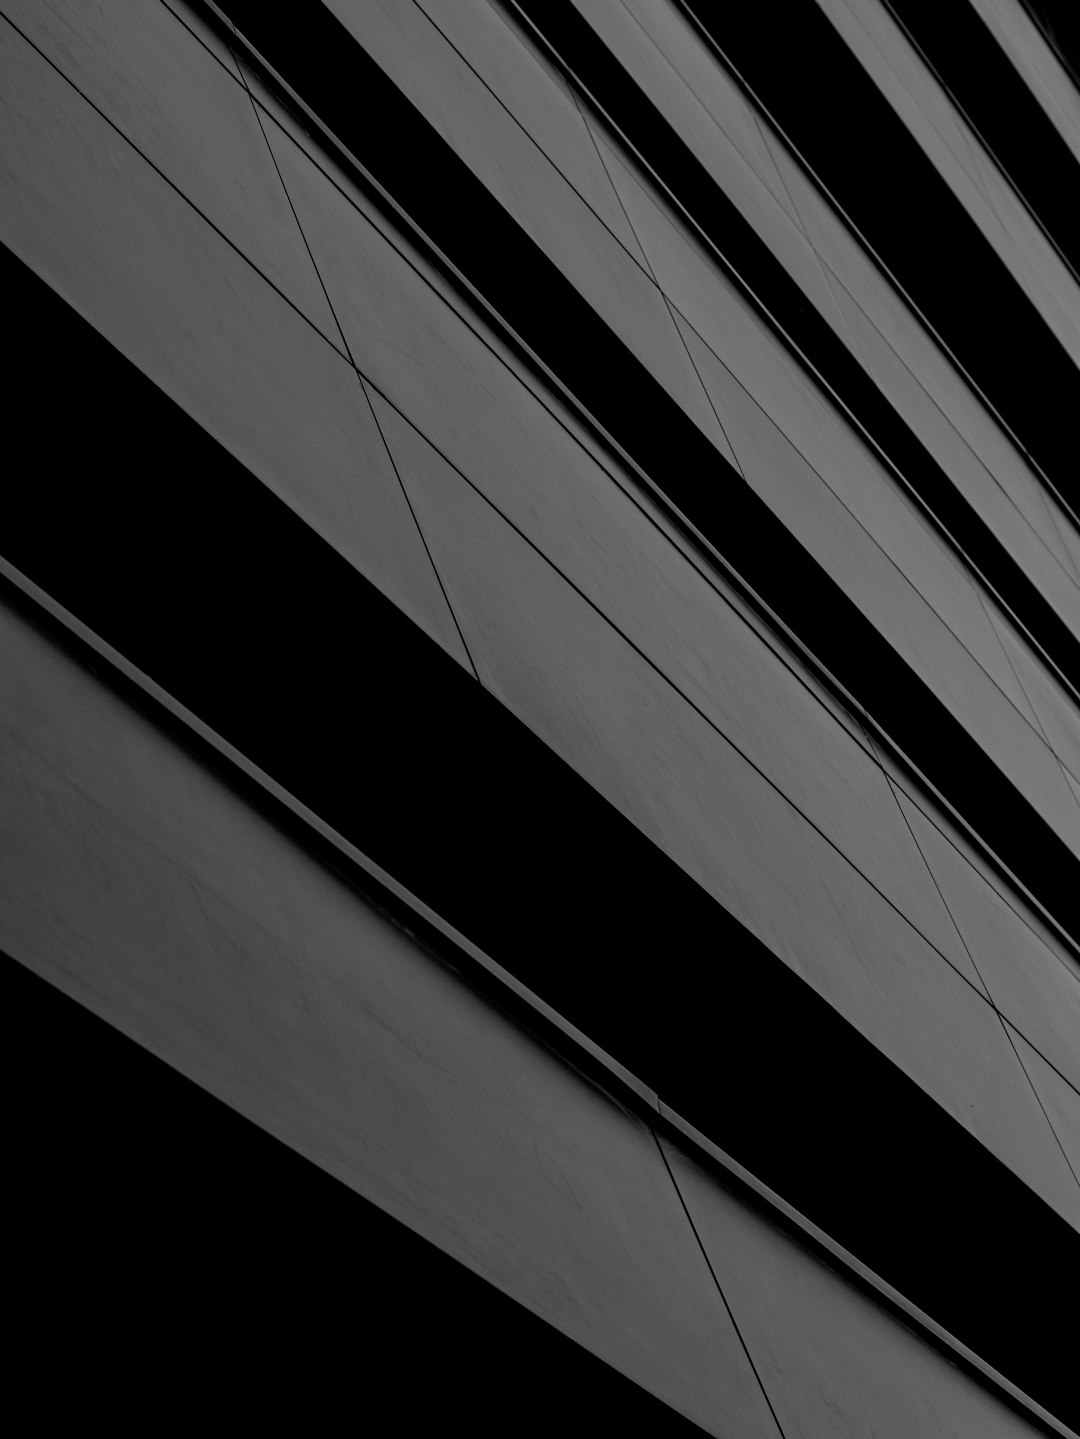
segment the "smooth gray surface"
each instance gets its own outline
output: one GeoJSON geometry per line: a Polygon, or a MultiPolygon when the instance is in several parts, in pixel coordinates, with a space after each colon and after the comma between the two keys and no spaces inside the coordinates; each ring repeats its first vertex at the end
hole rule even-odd
{"type": "Polygon", "coordinates": [[[188,28],[159,0],[130,0],[122,5],[85,5],[66,0],[4,0],[0,7],[60,70],[204,215],[326,333],[333,334],[333,320],[276,174],[250,100],[237,81],[233,59],[188,8],[181,6],[188,28]]]}
{"type": "Polygon", "coordinates": [[[1074,361],[1080,363],[1080,290],[1063,261],[883,6],[858,4],[848,0],[816,0],[820,6],[980,229],[1074,361]]]}
{"type": "Polygon", "coordinates": [[[776,1431],[648,1130],[584,1083],[328,875],[92,679],[7,613],[0,618],[2,687],[0,945],[217,1095],[717,1435],[772,1436],[776,1431]]]}
{"type": "Polygon", "coordinates": [[[1000,1407],[971,1380],[923,1346],[906,1330],[892,1326],[876,1308],[791,1244],[769,1232],[758,1217],[715,1185],[696,1164],[665,1142],[665,1154],[717,1278],[769,1394],[786,1439],[956,1439],[1001,1439],[1034,1433],[1021,1418],[1000,1407]]]}
{"type": "Polygon", "coordinates": [[[625,0],[613,5],[588,0],[578,6],[728,196],[735,203],[947,471],[1010,548],[1020,545],[1026,568],[1063,615],[1080,629],[1080,602],[1074,570],[1026,468],[920,326],[915,322],[829,205],[711,55],[676,7],[625,0]],[[1027,493],[1031,503],[1026,524],[998,485],[1007,482],[1027,493]],[[908,323],[889,319],[890,306],[901,309],[908,323]],[[963,422],[972,433],[963,440],[955,425],[963,422]],[[1060,563],[1049,562],[1048,544],[1060,563]],[[1042,543],[1033,544],[1032,524],[1042,543]],[[949,413],[959,408],[965,421],[949,413]]]}

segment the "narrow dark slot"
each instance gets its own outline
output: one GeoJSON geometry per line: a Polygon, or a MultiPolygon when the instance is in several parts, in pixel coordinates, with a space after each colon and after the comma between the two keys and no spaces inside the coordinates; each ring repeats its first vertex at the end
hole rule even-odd
{"type": "Polygon", "coordinates": [[[9,301],[8,343],[19,359],[8,385],[14,451],[28,458],[0,494],[0,553],[628,1067],[720,1145],[1027,1392],[1064,1417],[1078,1417],[1070,1375],[1071,1338],[1057,1325],[1055,1300],[1079,1279],[1076,1235],[1046,1205],[448,657],[6,250],[2,278],[9,301]],[[56,423],[59,367],[65,377],[63,424],[56,423]]]}
{"type": "Polygon", "coordinates": [[[4,1015],[3,1076],[7,1096],[6,1204],[15,1245],[5,1267],[6,1302],[17,1320],[9,1353],[10,1389],[38,1414],[64,1423],[97,1411],[142,1426],[154,1412],[202,1423],[208,1411],[236,1420],[334,1427],[343,1411],[383,1412],[402,1433],[442,1433],[452,1421],[481,1436],[550,1435],[567,1425],[617,1424],[619,1432],[700,1436],[701,1430],[485,1281],[5,955],[0,955],[0,993],[4,1015]]]}
{"type": "Polygon", "coordinates": [[[886,0],[887,5],[989,152],[1076,275],[1080,276],[1080,165],[1062,136],[973,6],[965,0],[928,4],[926,0],[886,0]]]}
{"type": "Polygon", "coordinates": [[[1073,414],[1078,375],[1076,366],[904,124],[823,13],[809,0],[786,7],[779,44],[774,13],[762,6],[714,6],[698,0],[684,2],[787,135],[795,136],[804,158],[846,214],[1076,514],[1080,505],[1076,474],[1073,414]]]}

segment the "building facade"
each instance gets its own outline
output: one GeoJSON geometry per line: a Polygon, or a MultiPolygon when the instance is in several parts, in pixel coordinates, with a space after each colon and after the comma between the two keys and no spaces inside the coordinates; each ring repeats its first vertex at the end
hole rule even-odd
{"type": "Polygon", "coordinates": [[[1068,11],[1013,0],[808,0],[769,8],[670,0],[336,0],[296,7],[187,0],[0,0],[0,237],[8,300],[10,469],[3,488],[0,950],[6,955],[20,1371],[42,1405],[138,1414],[144,1388],[158,1405],[295,1411],[317,1426],[344,1402],[409,1432],[451,1422],[481,1433],[611,1429],[749,1436],[1069,1434],[1080,1426],[1074,1309],[1080,1264],[1080,499],[1072,419],[1080,391],[1080,97],[1068,11]]]}

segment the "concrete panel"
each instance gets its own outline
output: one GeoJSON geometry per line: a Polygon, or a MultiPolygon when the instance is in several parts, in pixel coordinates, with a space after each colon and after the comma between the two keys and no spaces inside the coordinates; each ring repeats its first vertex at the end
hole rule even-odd
{"type": "Polygon", "coordinates": [[[0,167],[0,237],[99,330],[297,513],[462,663],[468,662],[354,372],[341,355],[277,293],[13,30],[0,26],[0,62],[5,100],[0,167]]]}
{"type": "Polygon", "coordinates": [[[2,621],[3,723],[0,945],[192,1078],[717,1435],[772,1436],[773,1423],[670,1184],[651,1133],[475,996],[403,933],[342,886],[101,686],[12,616],[2,621]]]}
{"type": "Polygon", "coordinates": [[[665,1143],[665,1154],[718,1281],[766,1389],[786,1439],[927,1439],[1016,1439],[1036,1431],[838,1278],[834,1272],[812,1259],[713,1182],[686,1156],[665,1143]]]}

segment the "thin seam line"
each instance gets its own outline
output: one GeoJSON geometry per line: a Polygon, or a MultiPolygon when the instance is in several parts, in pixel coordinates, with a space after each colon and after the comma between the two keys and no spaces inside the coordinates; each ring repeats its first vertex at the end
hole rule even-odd
{"type": "Polygon", "coordinates": [[[1025,684],[1009,653],[999,628],[980,594],[980,599],[989,627],[994,634],[1000,649],[1025,699],[1047,747],[1056,759],[1067,789],[1080,813],[1080,798],[1070,783],[1070,777],[1076,779],[1069,767],[1065,765],[1058,752],[1051,743],[1037,709],[1025,684]]]}
{"type": "MultiPolygon", "coordinates": [[[[0,16],[55,72],[182,201],[189,206],[224,243],[292,309],[300,319],[342,359],[351,365],[363,389],[363,383],[313,257],[312,262],[345,347],[344,354],[321,327],[270,278],[118,125],[1,9],[0,16]]],[[[413,520],[475,677],[479,682],[479,675],[409,499],[373,410],[375,422],[413,520]]],[[[240,79],[253,107],[276,170],[277,165],[261,122],[254,99],[241,72],[240,79]]],[[[189,27],[185,27],[219,65],[223,63],[189,27]]],[[[297,218],[297,224],[310,257],[311,251],[297,218]]],[[[288,202],[295,218],[296,212],[282,180],[288,202]]],[[[162,0],[165,8],[179,20],[169,5],[162,0]]],[[[230,55],[239,68],[239,64],[230,47],[230,55]]]]}
{"type": "MultiPolygon", "coordinates": [[[[1052,493],[1065,510],[1072,514],[1072,509],[1061,497],[1053,480],[957,357],[949,345],[919,306],[911,297],[831,192],[824,184],[783,127],[774,120],[770,111],[699,18],[689,0],[674,0],[703,40],[705,47],[715,55],[724,69],[732,76],[788,147],[851,232],[949,360],[1023,455],[1036,475],[1052,493]]],[[[1074,516],[1074,523],[1080,524],[1080,517],[1074,516]]]]}
{"type": "MultiPolygon", "coordinates": [[[[446,306],[449,310],[549,415],[568,437],[603,474],[686,564],[707,584],[709,588],[806,691],[836,724],[840,724],[838,717],[814,689],[762,630],[753,625],[708,570],[696,562],[691,554],[679,545],[636,494],[622,483],[617,475],[586,445],[573,429],[505,360],[499,352],[469,320],[450,304],[426,274],[394,242],[329,174],[304,149],[303,153],[327,180],[339,191],[360,217],[446,306]]],[[[258,275],[337,356],[361,374],[350,354],[343,352],[323,330],[242,250],[183,191],[46,55],[36,46],[7,15],[0,11],[0,15],[115,132],[236,254],[254,273],[258,275]]],[[[411,420],[370,377],[365,376],[366,382],[399,416],[416,429],[411,420]]],[[[434,442],[424,435],[425,440],[469,485],[473,483],[434,442]]],[[[221,61],[194,32],[190,32],[219,66],[221,61]]],[[[513,524],[483,492],[477,491],[508,523],[513,524]]],[[[268,109],[268,115],[287,138],[291,138],[268,109]]],[[[176,15],[165,0],[160,0],[167,10],[176,15]]]]}
{"type": "Polygon", "coordinates": [[[534,541],[466,474],[450,459],[407,416],[401,415],[410,426],[490,508],[600,619],[691,710],[788,806],[833,850],[843,863],[889,906],[900,919],[982,999],[986,999],[969,978],[855,862],[784,790],[777,781],[767,774],[617,623],[534,541]]]}
{"type": "Polygon", "coordinates": [[[11,18],[0,9],[0,16],[56,73],[183,202],[190,207],[219,238],[296,313],[298,317],[342,359],[348,362],[348,356],[340,350],[333,340],[283,291],[277,283],[236,244],[136,143],[43,51],[22,30],[11,18]]]}
{"type": "Polygon", "coordinates": [[[641,253],[654,286],[662,298],[673,328],[699,383],[701,390],[734,459],[744,483],[748,483],[743,466],[733,445],[714,402],[706,386],[684,336],[676,320],[672,303],[659,281],[642,240],[631,218],[594,134],[586,112],[582,105],[575,89],[571,87],[570,94],[615,198],[641,253]]]}
{"type": "Polygon", "coordinates": [[[864,729],[868,742],[907,830],[934,886],[983,989],[987,1000],[995,1013],[999,1014],[998,1008],[940,886],[932,868],[908,820],[884,763],[879,759],[869,733],[864,729]]]}
{"type": "Polygon", "coordinates": [[[230,46],[230,54],[249,100],[261,134],[295,222],[342,341],[386,454],[441,593],[457,632],[475,679],[481,683],[476,665],[417,516],[407,490],[353,354],[311,248],[271,145],[239,59],[230,46]]]}
{"type": "Polygon", "coordinates": [[[1079,1191],[1080,1189],[1080,1179],[1062,1143],[1055,1126],[1047,1110],[1009,1030],[1009,1025],[1000,1012],[996,1011],[1005,1036],[1025,1077],[1037,1104],[1042,1113],[1062,1155],[1064,1161],[1079,1191]]]}
{"type": "MultiPolygon", "coordinates": [[[[893,787],[890,776],[883,763],[879,762],[880,768],[903,820],[961,942],[1010,1047],[1078,1189],[1080,1189],[1080,1178],[1073,1166],[1019,1051],[1009,1032],[1009,1025],[994,998],[989,985],[983,975],[938,882],[931,866],[909,823],[893,787]]],[[[867,734],[871,747],[873,742],[867,734]]]]}
{"type": "MultiPolygon", "coordinates": [[[[626,248],[622,240],[611,228],[605,219],[595,209],[586,195],[582,193],[561,167],[522,123],[475,67],[418,0],[411,1],[459,58],[537,151],[578,198],[615,242],[619,245],[638,268],[643,269],[639,261],[626,248]]],[[[563,77],[556,75],[556,79],[577,104],[576,96],[563,77]]],[[[506,26],[505,18],[501,13],[495,12],[501,23],[506,26]]]]}
{"type": "MultiPolygon", "coordinates": [[[[708,569],[704,568],[694,560],[693,555],[679,545],[636,494],[627,488],[599,457],[589,448],[562,417],[546,403],[542,396],[525,383],[517,373],[482,334],[471,325],[466,317],[454,309],[426,275],[379,227],[339,184],[304,150],[305,155],[334,187],[338,190],[357,213],[394,251],[443,302],[476,339],[486,348],[533,397],[569,437],[613,484],[675,551],[678,556],[693,569],[712,591],[740,620],[826,712],[836,723],[840,723],[838,716],[784,655],[776,647],[764,632],[753,625],[742,611],[719,585],[708,569]]],[[[23,32],[7,15],[0,11],[0,15],[41,57],[118,135],[176,194],[200,216],[212,231],[218,235],[240,259],[260,277],[340,358],[350,364],[350,357],[342,352],[324,332],[262,270],[259,266],[244,253],[124,132],[46,55],[23,32]]],[[[368,384],[404,419],[411,424],[408,418],[380,388],[368,378],[368,384]]],[[[222,65],[220,58],[189,27],[185,26],[216,63],[222,65]]],[[[1030,925],[994,884],[992,888],[1023,922],[1027,928],[1032,929],[1030,925]]],[[[459,470],[438,447],[428,440],[429,444],[460,474],[459,470]]],[[[962,831],[966,832],[967,824],[960,812],[956,811],[962,831]]],[[[270,111],[265,111],[283,133],[288,134],[270,111]]],[[[163,6],[183,24],[166,0],[162,0],[163,6]]],[[[721,557],[720,569],[723,573],[728,562],[721,557]]],[[[839,705],[840,711],[846,711],[849,706],[839,705]]],[[[737,571],[732,567],[731,573],[738,579],[737,571]]],[[[798,648],[806,649],[799,641],[798,648]]],[[[805,650],[813,658],[812,651],[805,650]]],[[[982,876],[987,883],[991,883],[986,877],[982,876]]]]}
{"type": "MultiPolygon", "coordinates": [[[[924,603],[931,612],[938,620],[946,631],[953,636],[954,639],[969,657],[984,674],[988,681],[998,689],[1001,694],[1003,699],[1012,707],[1016,710],[1019,718],[1035,733],[1037,738],[1039,737],[1034,728],[1023,714],[1019,711],[1010,698],[1001,688],[990,674],[985,669],[975,655],[970,651],[965,643],[938,612],[926,597],[917,588],[912,581],[892,558],[883,548],[857,517],[853,513],[842,499],[828,483],[816,468],[803,453],[790,437],[777,425],[776,421],[772,419],[764,409],[754,395],[748,390],[746,388],[726,363],[721,356],[714,351],[708,341],[702,336],[700,334],[692,324],[686,317],[681,315],[681,311],[678,311],[679,315],[684,321],[693,331],[714,357],[717,361],[727,372],[731,378],[743,391],[747,397],[761,413],[767,423],[771,424],[777,431],[777,432],[786,443],[790,445],[793,450],[798,454],[803,461],[825,487],[833,496],[836,500],[845,510],[853,520],[863,531],[872,544],[878,549],[886,560],[897,572],[904,581],[924,603]]],[[[401,251],[398,248],[379,226],[362,210],[357,207],[345,191],[341,191],[341,187],[336,185],[336,184],[328,174],[312,159],[312,163],[315,163],[317,167],[326,177],[331,183],[335,183],[335,187],[345,196],[357,211],[374,230],[388,243],[403,260],[406,263],[411,267],[414,271],[434,292],[441,299],[462,322],[466,324],[467,328],[480,340],[500,362],[505,365],[506,363],[504,359],[485,339],[465,318],[455,307],[451,306],[444,296],[441,293],[432,283],[428,277],[424,275],[422,271],[401,251]]],[[[673,308],[677,311],[677,307],[673,307],[673,303],[667,296],[666,293],[656,280],[654,275],[652,277],[654,285],[655,284],[658,291],[662,296],[667,304],[669,309],[670,314],[673,308]]],[[[548,410],[563,428],[567,430],[567,433],[571,435],[575,442],[580,445],[581,442],[557,415],[554,414],[546,404],[544,408],[548,410]]],[[[601,467],[604,471],[613,481],[624,494],[628,495],[628,497],[633,499],[624,488],[613,475],[611,475],[606,466],[601,465],[601,467]]],[[[706,395],[708,399],[719,424],[722,432],[727,439],[726,432],[718,414],[716,412],[715,405],[712,404],[711,397],[708,396],[708,392],[706,389],[706,395]]],[[[961,550],[959,550],[954,544],[950,546],[956,551],[958,557],[964,565],[970,568],[970,562],[967,561],[961,550]]],[[[451,609],[452,616],[454,619],[455,624],[458,628],[459,636],[461,633],[460,628],[457,624],[456,614],[455,616],[448,597],[446,597],[448,605],[451,609]]],[[[304,316],[305,320],[315,329],[317,333],[322,333],[307,316],[304,316]]],[[[648,511],[636,500],[633,501],[644,514],[648,515],[648,511]]],[[[728,441],[729,447],[731,448],[733,456],[735,456],[737,464],[739,463],[733,445],[732,447],[729,439],[728,441]]],[[[573,98],[574,97],[576,103],[576,91],[574,87],[570,87],[570,92],[573,98]]],[[[671,543],[670,538],[663,529],[662,527],[658,526],[657,527],[671,543]]],[[[436,571],[438,582],[439,580],[440,587],[443,591],[445,598],[445,590],[442,585],[441,579],[436,571]]],[[[980,583],[977,576],[976,577],[973,573],[971,577],[975,582],[977,587],[980,583]]],[[[172,14],[171,7],[166,2],[166,0],[162,0],[162,2],[165,6],[172,14]]],[[[249,97],[251,99],[254,106],[256,103],[250,90],[248,90],[249,97]]],[[[349,361],[353,364],[354,369],[356,368],[355,363],[352,359],[351,353],[348,357],[349,361]]],[[[280,124],[272,114],[268,111],[267,112],[275,121],[275,122],[281,128],[280,124]]],[[[684,559],[686,557],[683,551],[676,546],[678,553],[683,555],[684,559]]],[[[182,197],[186,199],[188,197],[183,196],[183,192],[179,191],[177,187],[173,186],[182,197]]],[[[334,315],[335,320],[340,332],[340,325],[337,321],[336,312],[334,315]]],[[[699,382],[701,378],[696,366],[694,366],[695,372],[698,374],[699,382]]],[[[650,515],[650,521],[654,524],[656,523],[652,516],[650,515]]],[[[591,455],[589,457],[596,459],[592,456],[590,451],[586,449],[586,453],[591,455]]],[[[531,387],[526,387],[535,395],[536,391],[532,391],[531,387]]],[[[685,340],[680,334],[680,339],[683,339],[683,343],[685,348],[685,340]]],[[[257,271],[258,274],[263,272],[258,271],[257,267],[253,266],[257,271]]],[[[740,463],[739,466],[740,472],[742,472],[742,467],[740,463]]],[[[617,237],[613,236],[617,243],[622,243],[617,241],[617,237]]],[[[693,360],[691,355],[690,357],[692,366],[693,364],[693,360]]],[[[243,254],[238,249],[237,254],[243,254]]],[[[462,635],[462,642],[464,645],[464,639],[462,635]]],[[[208,53],[213,54],[208,48],[208,53]]],[[[148,160],[148,163],[152,164],[154,163],[148,160]]],[[[427,549],[426,540],[425,543],[425,549],[427,549]]],[[[466,651],[468,654],[468,648],[466,645],[466,651]]],[[[471,656],[470,654],[470,663],[472,663],[471,656]]],[[[678,330],[678,326],[676,323],[676,330],[678,330]]],[[[393,466],[393,461],[391,457],[391,463],[393,466]]],[[[694,565],[695,570],[699,568],[694,565]]],[[[216,60],[219,57],[213,56],[216,60]]],[[[313,157],[307,156],[310,160],[313,157]]],[[[118,133],[123,134],[118,129],[118,133]]],[[[515,373],[511,368],[511,373],[515,373]]],[[[539,395],[535,397],[539,400],[539,395]]],[[[698,572],[704,574],[699,569],[698,572]]],[[[474,672],[475,674],[475,666],[473,666],[474,672]]],[[[307,154],[306,149],[303,153],[307,154]]],[[[124,136],[122,137],[126,139],[128,137],[124,136]]],[[[745,481],[745,472],[743,475],[745,481]]],[[[328,302],[329,304],[329,298],[327,295],[328,302]]],[[[689,350],[687,350],[688,355],[689,357],[689,350]]],[[[433,567],[434,569],[434,563],[432,560],[433,567]]],[[[632,225],[630,229],[634,229],[632,225]]],[[[243,258],[248,259],[244,255],[243,258]]],[[[320,285],[321,283],[321,275],[320,277],[320,285]]],[[[344,339],[344,335],[342,335],[343,341],[344,339]]],[[[334,345],[333,348],[338,349],[334,345]]],[[[542,399],[539,403],[543,403],[542,399]]],[[[597,459],[596,463],[600,463],[597,459]]],[[[399,483],[401,483],[399,475],[399,483]]],[[[200,215],[203,212],[199,211],[200,215]]],[[[234,250],[237,247],[233,246],[234,250]]],[[[249,265],[252,262],[248,261],[249,265]]],[[[289,301],[290,305],[293,302],[289,301]]],[[[332,305],[330,310],[333,310],[332,305]]],[[[306,237],[305,239],[305,246],[306,244],[306,237]]],[[[429,560],[430,558],[430,551],[429,553],[429,560]]],[[[418,4],[418,8],[421,8],[418,4]]],[[[246,88],[246,81],[245,84],[245,89],[246,88]]],[[[138,153],[142,153],[140,150],[138,153]]],[[[213,228],[217,228],[215,225],[213,228]]],[[[644,256],[644,250],[642,252],[644,256]]],[[[298,313],[302,313],[299,310],[298,313]]],[[[672,317],[674,321],[674,316],[672,316],[672,317]]],[[[586,448],[583,445],[582,448],[586,448]]],[[[395,474],[396,472],[396,466],[395,468],[395,474]]],[[[410,512],[412,507],[410,506],[410,512]]],[[[715,586],[712,586],[715,590],[715,586]]],[[[1046,742],[1044,738],[1043,742],[1046,742]]],[[[172,184],[171,180],[169,183],[172,184]]],[[[633,259],[632,255],[630,258],[633,259]]],[[[133,148],[138,148],[133,146],[133,148]]],[[[208,221],[208,223],[213,223],[208,221]]],[[[568,185],[569,181],[567,181],[568,185]]],[[[227,243],[231,243],[231,241],[227,243]]],[[[325,286],[324,289],[325,294],[325,286]]],[[[402,486],[403,490],[404,486],[402,486]]],[[[423,539],[422,534],[421,537],[423,539]]],[[[290,205],[291,207],[291,200],[290,205]]],[[[636,238],[636,231],[635,236],[636,238]]]]}
{"type": "MultiPolygon", "coordinates": [[[[531,397],[566,434],[571,441],[601,472],[674,551],[676,555],[696,573],[710,589],[740,620],[826,712],[835,723],[841,723],[837,715],[770,639],[767,632],[773,626],[765,622],[765,629],[757,628],[727,594],[710,570],[697,562],[689,549],[680,546],[639,495],[625,485],[618,476],[582,439],[560,414],[545,400],[544,396],[525,381],[486,336],[471,323],[468,317],[453,306],[423,270],[375,221],[304,148],[303,153],[355,211],[362,221],[373,230],[417,277],[427,287],[435,294],[449,311],[531,397]]],[[[717,551],[716,567],[727,582],[733,583],[727,572],[740,584],[746,585],[731,562],[717,551]]],[[[368,375],[367,384],[404,419],[412,425],[411,421],[368,375]]],[[[463,478],[468,479],[426,434],[425,439],[463,478]]],[[[791,633],[796,642],[796,649],[803,651],[818,665],[812,651],[791,633]]],[[[288,138],[288,133],[272,113],[265,111],[288,138]]],[[[848,707],[834,701],[838,710],[847,713],[848,707]]],[[[777,637],[789,643],[781,630],[777,637]]],[[[349,361],[333,344],[334,351],[349,361]]],[[[587,409],[583,409],[584,416],[591,418],[587,409]]],[[[312,325],[318,335],[324,333],[312,325]]]]}
{"type": "Polygon", "coordinates": [[[659,1138],[650,1125],[649,1131],[655,1142],[663,1163],[717,1291],[781,1438],[786,1439],[785,1432],[779,1420],[759,1371],[756,1365],[692,1217],[659,1138]]]}

